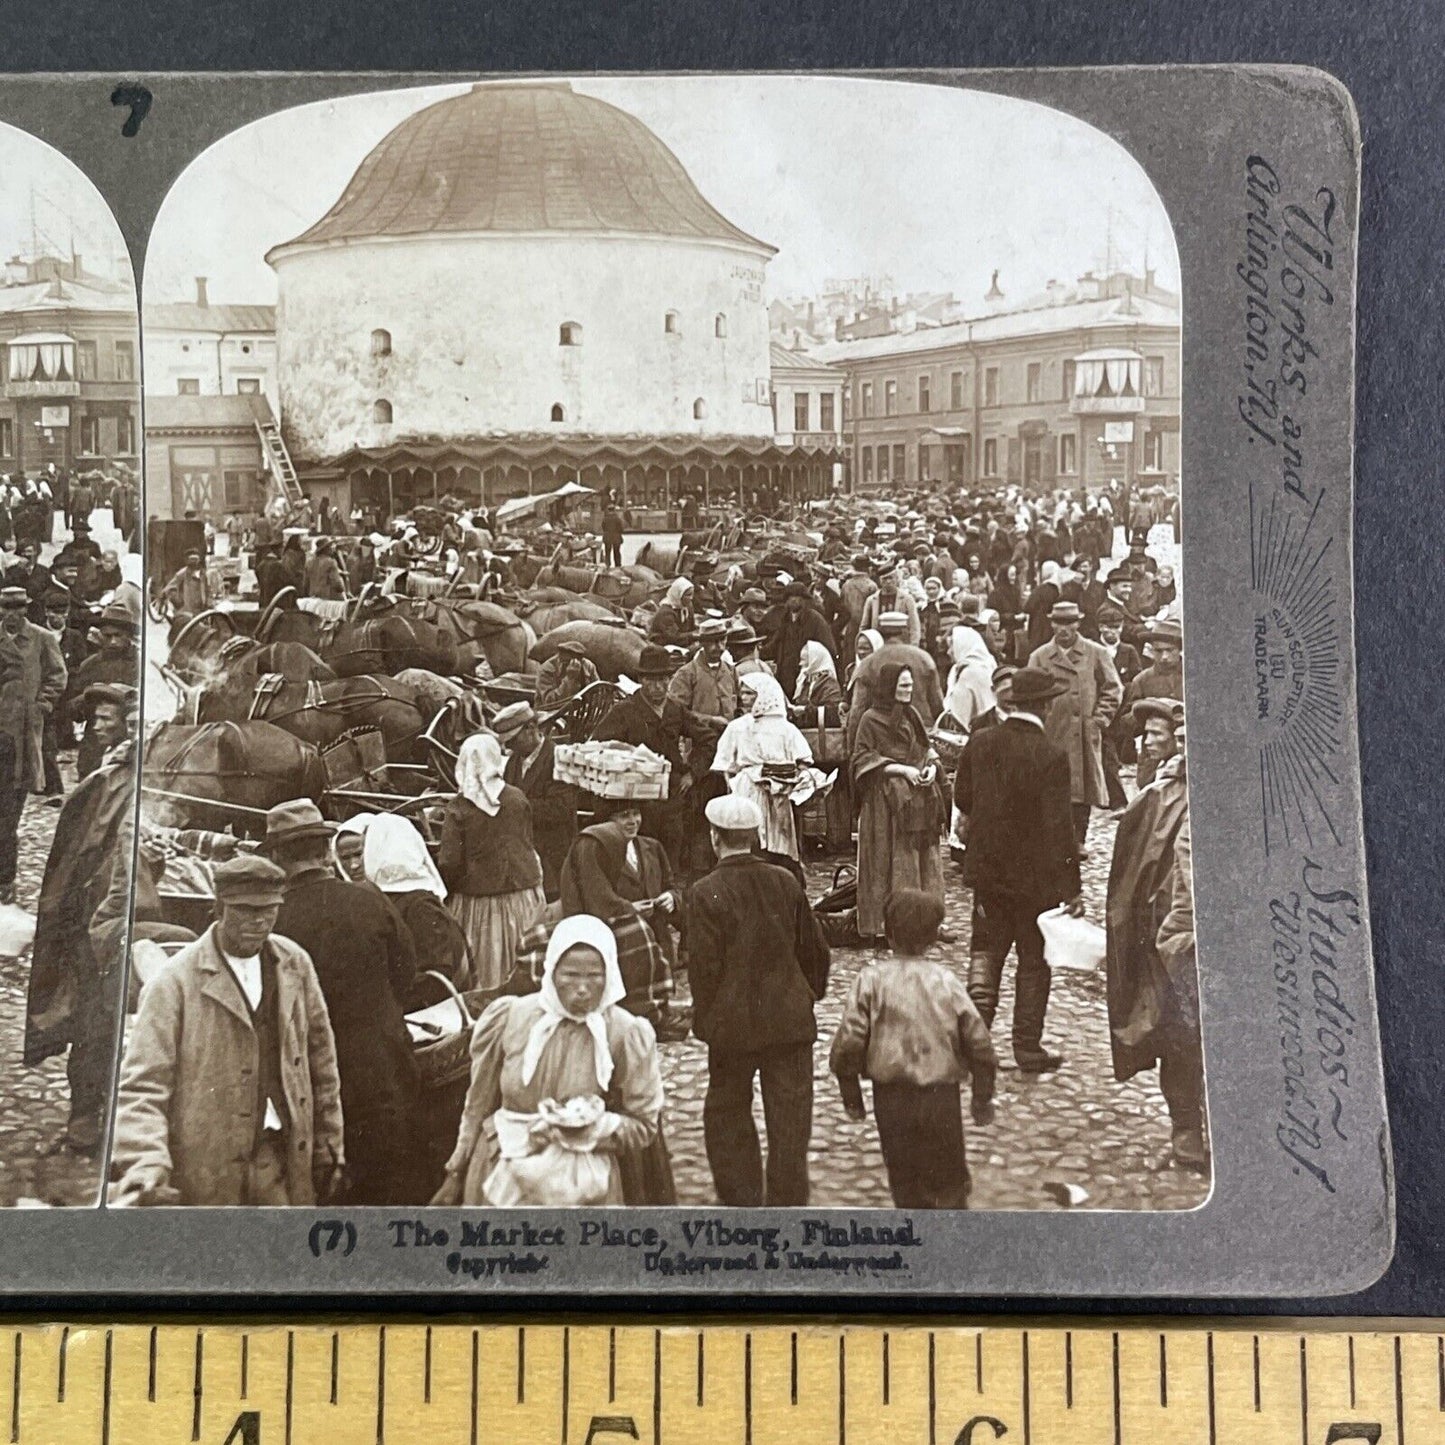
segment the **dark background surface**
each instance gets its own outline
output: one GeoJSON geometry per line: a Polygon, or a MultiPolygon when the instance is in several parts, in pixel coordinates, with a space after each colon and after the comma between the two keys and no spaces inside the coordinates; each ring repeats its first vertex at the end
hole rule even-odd
{"type": "MultiPolygon", "coordinates": [[[[1381,0],[1366,8],[1346,0],[1214,0],[1201,7],[1174,3],[1088,4],[1078,0],[970,5],[833,0],[771,5],[721,0],[646,4],[525,0],[505,5],[424,0],[388,5],[342,0],[250,0],[246,6],[200,6],[177,0],[112,5],[63,0],[3,6],[6,71],[99,71],[124,81],[127,71],[373,69],[497,70],[808,69],[1257,62],[1308,64],[1328,70],[1348,85],[1359,111],[1364,143],[1359,285],[1355,542],[1356,632],[1370,899],[1397,1179],[1398,1244],[1393,1266],[1372,1290],[1342,1299],[1239,1304],[1149,1301],[1148,1312],[1445,1315],[1445,857],[1440,819],[1445,680],[1437,642],[1445,626],[1445,510],[1438,503],[1445,383],[1437,258],[1445,216],[1445,5],[1381,0]]],[[[1030,1313],[1060,1306],[1041,1300],[957,1302],[970,1313],[1030,1313]]],[[[765,1306],[763,1296],[694,1301],[687,1314],[765,1306]]],[[[476,1312],[482,1300],[425,1297],[413,1309],[476,1312]]],[[[1066,1305],[1068,1313],[1126,1312],[1130,1300],[1066,1305]]],[[[73,1317],[76,1303],[36,1300],[33,1309],[73,1317]]],[[[816,1302],[831,1312],[869,1313],[868,1303],[816,1302]]],[[[580,1304],[551,1300],[535,1313],[576,1312],[580,1304]]],[[[251,1298],[246,1307],[279,1314],[285,1302],[251,1298]]],[[[215,1314],[220,1301],[196,1299],[192,1309],[215,1314]]],[[[296,1310],[316,1314],[325,1306],[313,1296],[296,1310]]],[[[336,1311],[356,1315],[355,1297],[336,1311]]]]}

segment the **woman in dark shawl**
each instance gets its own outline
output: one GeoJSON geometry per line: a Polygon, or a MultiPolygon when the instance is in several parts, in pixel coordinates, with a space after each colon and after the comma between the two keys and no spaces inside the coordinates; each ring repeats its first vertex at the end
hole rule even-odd
{"type": "Polygon", "coordinates": [[[852,754],[852,777],[860,808],[858,832],[858,931],[866,941],[884,935],[884,908],[890,893],[899,888],[919,889],[944,899],[939,843],[945,812],[939,781],[939,763],[921,717],[911,704],[914,680],[909,667],[894,663],[881,669],[875,696],[887,700],[865,712],[859,724],[852,754]]]}

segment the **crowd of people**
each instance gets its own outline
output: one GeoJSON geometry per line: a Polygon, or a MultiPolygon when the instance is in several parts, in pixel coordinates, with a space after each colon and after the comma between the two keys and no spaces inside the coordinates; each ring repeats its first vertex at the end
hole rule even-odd
{"type": "MultiPolygon", "coordinates": [[[[872,947],[826,1049],[847,1112],[862,1117],[866,1077],[891,1189],[899,1208],[965,1207],[970,1189],[960,1099],[967,1082],[976,1125],[991,1121],[997,1060],[991,1034],[1009,952],[1017,954],[1011,1045],[1019,1071],[1046,1075],[1065,1064],[1060,1045],[1045,1040],[1051,980],[1039,915],[1083,913],[1081,874],[1097,810],[1118,814],[1106,908],[1109,1013],[1116,1079],[1158,1065],[1177,1165],[1207,1170],[1183,743],[1182,639],[1176,578],[1149,550],[1149,528],[1170,518],[1162,499],[1075,491],[1034,498],[1003,488],[986,493],[905,497],[890,509],[836,503],[799,522],[816,544],[772,546],[746,569],[685,549],[676,577],[629,619],[646,636],[625,693],[595,724],[593,738],[647,748],[671,767],[665,798],[593,798],[557,778],[546,720],[598,678],[585,646],[564,643],[537,673],[534,697],[505,706],[462,742],[436,848],[395,814],[331,823],[305,798],[272,808],[258,853],[213,840],[216,921],[146,984],[124,1055],[113,1153],[112,1196],[118,1203],[673,1204],[661,1049],[692,1034],[708,1047],[703,1129],[716,1198],[723,1205],[806,1205],[819,1003],[827,991],[832,947],[872,947]],[[413,1018],[439,1000],[441,983],[478,1004],[466,1097],[434,1138],[413,1018]],[[815,909],[803,864],[830,848],[853,853],[853,884],[815,909]],[[965,922],[946,917],[944,872],[957,864],[972,895],[966,969],[949,962],[965,922]],[[752,1116],[761,1088],[767,1152],[752,1116]]],[[[410,557],[411,540],[402,530],[352,539],[254,536],[260,592],[340,600],[410,557]]],[[[449,517],[451,565],[507,585],[512,552],[494,516],[449,517]]],[[[567,545],[610,562],[620,534],[608,508],[600,537],[567,545]]]]}

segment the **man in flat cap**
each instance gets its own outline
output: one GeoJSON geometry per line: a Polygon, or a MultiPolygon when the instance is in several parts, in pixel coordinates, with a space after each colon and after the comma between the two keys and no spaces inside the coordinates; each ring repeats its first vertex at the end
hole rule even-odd
{"type": "Polygon", "coordinates": [[[492,720],[492,728],[508,755],[503,781],[518,788],[527,798],[531,808],[533,844],[542,863],[544,891],[549,902],[558,898],[562,865],[577,835],[577,790],[554,777],[555,743],[542,734],[537,713],[529,702],[519,701],[500,710],[492,720]]]}
{"type": "Polygon", "coordinates": [[[333,539],[329,536],[321,536],[316,540],[311,558],[306,563],[304,595],[318,599],[335,601],[344,600],[346,593],[345,578],[337,558],[333,539]]]}
{"type": "Polygon", "coordinates": [[[690,866],[703,870],[713,862],[707,848],[707,825],[702,811],[708,801],[726,790],[726,780],[711,770],[721,732],[738,713],[738,682],[734,666],[726,655],[727,623],[722,617],[700,619],[697,631],[698,649],[672,676],[668,685],[668,699],[680,710],[682,731],[692,740],[687,766],[694,780],[689,795],[691,805],[687,827],[690,866]]]}
{"type": "Polygon", "coordinates": [[[1106,908],[1108,1006],[1115,1078],[1121,1082],[1156,1066],[1170,1118],[1172,1160],[1181,1167],[1203,1171],[1210,1164],[1204,1129],[1204,1076],[1195,949],[1183,703],[1156,696],[1133,704],[1137,722],[1144,730],[1143,752],[1155,765],[1154,781],[1140,790],[1119,821],[1109,873],[1106,908]]]}
{"type": "Polygon", "coordinates": [[[338,1186],[344,1163],[342,1106],[335,1048],[326,1005],[312,963],[303,948],[273,931],[284,895],[285,873],[261,857],[245,856],[214,867],[217,920],[200,938],[179,951],[144,989],[126,1049],[118,1088],[110,1202],[119,1205],[311,1205],[328,1202],[338,1186]]]}
{"type": "Polygon", "coordinates": [[[998,1006],[1002,970],[1011,947],[1018,951],[1012,1041],[1017,1064],[1023,1072],[1040,1073],[1059,1068],[1061,1056],[1044,1048],[1042,1037],[1051,982],[1037,915],[1061,903],[1082,912],[1079,861],[1070,808],[1071,780],[1068,756],[1045,735],[1044,715],[1067,684],[1040,670],[1028,666],[1013,673],[1008,686],[1008,712],[1000,724],[974,733],[962,751],[954,780],[954,805],[969,822],[964,876],[974,889],[968,992],[990,1029],[998,1006]]]}
{"type": "MultiPolygon", "coordinates": [[[[1152,656],[1151,662],[1130,681],[1125,692],[1121,712],[1127,714],[1122,723],[1135,737],[1140,731],[1133,714],[1133,704],[1148,698],[1180,699],[1183,695],[1182,650],[1182,629],[1180,623],[1170,618],[1152,623],[1145,634],[1152,656]]],[[[1145,787],[1153,780],[1156,761],[1141,753],[1137,777],[1139,787],[1145,787]]]]}
{"type": "Polygon", "coordinates": [[[801,885],[791,873],[754,855],[762,818],[753,802],[730,794],[712,800],[705,809],[718,865],[689,889],[685,929],[694,1006],[693,1030],[708,1046],[709,1079],[703,1114],[706,1149],[720,1204],[737,1207],[806,1206],[809,1194],[807,1158],[813,1102],[812,1047],[817,1035],[813,1004],[826,992],[830,952],[801,885]],[[766,1170],[752,1112],[755,1077],[759,1077],[768,1134],[766,1170]]]}
{"type": "Polygon", "coordinates": [[[212,590],[202,554],[198,549],[187,552],[183,565],[166,584],[164,592],[177,616],[189,618],[209,608],[212,602],[212,590]]]}
{"type": "Polygon", "coordinates": [[[1120,705],[1124,691],[1113,662],[1103,645],[1080,636],[1082,612],[1075,602],[1058,601],[1048,614],[1054,637],[1029,657],[1027,667],[1046,673],[1063,687],[1051,705],[1045,721],[1048,738],[1067,753],[1070,761],[1074,828],[1081,850],[1086,840],[1091,809],[1108,805],[1108,790],[1103,768],[1102,738],[1120,705]]]}
{"type": "Polygon", "coordinates": [[[587,657],[585,645],[573,638],[560,642],[553,656],[542,663],[537,677],[536,706],[543,711],[556,711],[599,678],[595,664],[587,657]]]}
{"type": "Polygon", "coordinates": [[[263,850],[286,872],[285,897],[275,921],[275,930],[304,949],[315,969],[334,1033],[345,1126],[345,1154],[348,1166],[348,1204],[375,1205],[424,1202],[430,1193],[418,1138],[419,1076],[403,1014],[417,975],[412,937],[392,905],[374,888],[345,881],[337,875],[331,850],[335,827],[324,820],[316,804],[303,797],[269,809],[263,850]]]}
{"type": "Polygon", "coordinates": [[[849,658],[853,656],[857,634],[863,625],[863,618],[870,597],[877,593],[878,587],[872,576],[867,554],[859,553],[852,558],[851,569],[840,585],[839,592],[840,605],[846,617],[839,640],[839,651],[843,657],[849,658]]]}
{"type": "Polygon", "coordinates": [[[83,779],[98,766],[108,743],[96,734],[94,717],[88,707],[87,693],[92,687],[110,684],[135,688],[139,679],[137,650],[138,624],[130,610],[122,602],[112,602],[104,608],[96,627],[99,638],[99,648],[82,661],[70,677],[66,697],[69,717],[83,719],[85,726],[77,756],[77,775],[83,779]]]}
{"type": "Polygon", "coordinates": [[[0,903],[14,903],[18,851],[18,829],[27,792],[41,792],[45,786],[45,724],[64,696],[68,673],[57,639],[51,633],[27,620],[26,613],[31,599],[22,587],[0,587],[0,903]]]}

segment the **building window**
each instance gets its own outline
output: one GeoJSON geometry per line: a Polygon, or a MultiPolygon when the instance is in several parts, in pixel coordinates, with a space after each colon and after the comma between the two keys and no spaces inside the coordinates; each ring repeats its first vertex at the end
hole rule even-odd
{"type": "Polygon", "coordinates": [[[14,456],[15,435],[13,418],[0,418],[0,457],[10,458],[14,456]]]}
{"type": "Polygon", "coordinates": [[[964,405],[963,396],[963,373],[959,371],[953,371],[950,377],[950,408],[954,411],[961,411],[964,405]]]}
{"type": "Polygon", "coordinates": [[[666,334],[674,335],[680,332],[679,314],[675,311],[666,311],[664,318],[664,330],[666,334]]]}
{"type": "Polygon", "coordinates": [[[1062,400],[1070,401],[1074,394],[1077,369],[1075,361],[1071,359],[1064,361],[1062,368],[1062,400]]]}
{"type": "Polygon", "coordinates": [[[894,444],[893,449],[893,458],[892,467],[894,480],[900,482],[904,480],[906,475],[906,457],[904,444],[894,444]]]}
{"type": "Polygon", "coordinates": [[[117,419],[117,454],[127,456],[135,455],[137,451],[136,440],[136,424],[134,415],[127,411],[117,419]]]}
{"type": "Polygon", "coordinates": [[[1026,400],[1030,403],[1038,403],[1041,399],[1042,368],[1041,363],[1028,363],[1026,377],[1026,400]]]}
{"type": "Polygon", "coordinates": [[[100,433],[99,416],[92,414],[85,414],[80,418],[79,431],[79,451],[82,455],[91,456],[99,455],[100,449],[100,433]]]}
{"type": "Polygon", "coordinates": [[[861,413],[864,418],[871,418],[874,413],[874,391],[872,382],[863,382],[861,388],[861,413]]]}
{"type": "Polygon", "coordinates": [[[382,327],[372,330],[370,346],[372,357],[386,357],[392,355],[392,340],[391,333],[382,327]]]}
{"type": "Polygon", "coordinates": [[[706,418],[707,414],[707,406],[704,398],[698,398],[693,402],[692,413],[694,420],[702,420],[706,418]]]}
{"type": "Polygon", "coordinates": [[[177,395],[200,395],[200,383],[198,378],[188,377],[177,378],[177,395]]]}
{"type": "Polygon", "coordinates": [[[719,313],[715,316],[714,327],[715,337],[719,339],[725,339],[728,334],[726,314],[719,313]]]}
{"type": "Polygon", "coordinates": [[[1160,356],[1150,356],[1145,358],[1144,381],[1144,394],[1150,397],[1158,397],[1164,395],[1164,358],[1160,356]]]}
{"type": "Polygon", "coordinates": [[[96,380],[98,375],[98,366],[97,343],[93,341],[82,341],[77,343],[77,380],[96,380]]]}
{"type": "MultiPolygon", "coordinates": [[[[861,451],[862,461],[862,480],[865,484],[873,482],[873,453],[871,448],[865,446],[861,451]]],[[[10,423],[6,422],[4,426],[9,427],[10,423]]]]}
{"type": "Polygon", "coordinates": [[[554,423],[560,423],[566,421],[565,409],[561,403],[556,403],[551,407],[550,420],[554,423]]]}
{"type": "Polygon", "coordinates": [[[1143,455],[1143,470],[1160,473],[1164,470],[1163,459],[1163,433],[1159,431],[1150,431],[1144,436],[1143,455]]]}
{"type": "Polygon", "coordinates": [[[923,375],[918,378],[918,412],[927,413],[931,411],[931,380],[929,376],[923,375]]]}
{"type": "Polygon", "coordinates": [[[1064,433],[1059,436],[1058,467],[1059,473],[1065,475],[1074,475],[1077,471],[1077,436],[1072,433],[1064,433]]]}
{"type": "Polygon", "coordinates": [[[259,473],[253,469],[227,470],[223,473],[224,506],[228,511],[239,513],[257,510],[254,504],[260,481],[259,473]]]}
{"type": "Polygon", "coordinates": [[[889,481],[889,448],[885,445],[880,445],[877,449],[877,478],[880,483],[889,481]]]}
{"type": "Polygon", "coordinates": [[[373,422],[379,424],[391,424],[393,420],[393,407],[388,399],[378,399],[373,403],[372,412],[373,422]]]}
{"type": "Polygon", "coordinates": [[[885,408],[884,415],[890,417],[897,414],[897,383],[893,380],[886,380],[884,384],[885,401],[885,408]]]}
{"type": "Polygon", "coordinates": [[[987,438],[983,444],[983,472],[986,477],[996,477],[998,473],[998,444],[996,438],[987,438]]]}
{"type": "Polygon", "coordinates": [[[809,432],[810,414],[810,395],[806,392],[794,392],[794,432],[809,432]]]}
{"type": "Polygon", "coordinates": [[[845,386],[842,391],[842,420],[845,427],[852,421],[852,393],[851,386],[845,386]]]}
{"type": "Polygon", "coordinates": [[[579,346],[582,342],[582,327],[580,323],[569,321],[561,324],[559,342],[560,346],[579,346]]]}
{"type": "Polygon", "coordinates": [[[819,431],[827,433],[835,430],[835,401],[834,394],[830,392],[820,393],[819,404],[819,431]]]}
{"type": "Polygon", "coordinates": [[[999,367],[988,367],[985,372],[984,397],[984,405],[990,407],[999,406],[999,367]]]}
{"type": "Polygon", "coordinates": [[[114,345],[115,379],[121,382],[133,382],[135,378],[135,362],[134,343],[128,340],[117,340],[114,345]]]}

